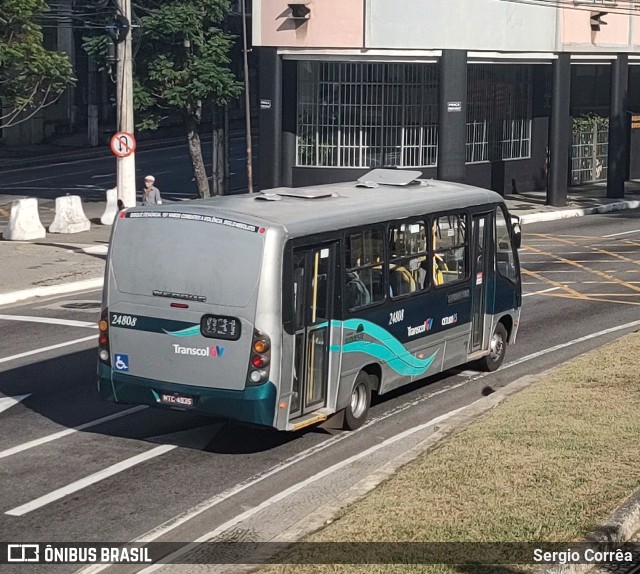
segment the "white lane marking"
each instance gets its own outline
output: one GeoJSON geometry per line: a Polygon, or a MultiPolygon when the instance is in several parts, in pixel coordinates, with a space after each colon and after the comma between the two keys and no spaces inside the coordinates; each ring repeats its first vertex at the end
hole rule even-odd
{"type": "Polygon", "coordinates": [[[534,359],[547,353],[554,352],[561,349],[583,342],[605,335],[622,330],[640,326],[640,320],[636,320],[636,321],[610,328],[587,335],[531,354],[511,362],[501,367],[501,369],[509,368],[530,360],[534,359]]]}
{"type": "Polygon", "coordinates": [[[612,234],[606,235],[602,237],[609,238],[624,235],[636,233],[640,233],[640,229],[636,229],[638,230],[634,230],[623,232],[612,234]]]}
{"type": "MultiPolygon", "coordinates": [[[[197,516],[263,481],[269,477],[327,448],[331,448],[337,443],[365,430],[377,422],[382,421],[434,397],[467,385],[485,377],[492,373],[483,373],[455,384],[450,385],[401,405],[367,421],[360,429],[335,436],[320,444],[303,451],[266,471],[251,478],[207,500],[162,524],[136,539],[132,540],[129,544],[140,544],[153,541],[161,537],[197,516]]],[[[526,356],[509,363],[503,364],[500,370],[504,370],[553,351],[595,338],[602,335],[640,325],[640,320],[598,332],[526,356]]],[[[110,567],[109,564],[91,566],[79,570],[74,574],[96,574],[110,567]]]]}
{"type": "Polygon", "coordinates": [[[14,355],[8,357],[0,358],[0,364],[26,357],[73,345],[92,340],[96,340],[97,335],[90,336],[74,340],[29,351],[14,355]]]}
{"type": "Polygon", "coordinates": [[[89,428],[147,409],[148,405],[140,405],[135,407],[84,423],[78,426],[51,434],[46,436],[23,443],[0,452],[0,459],[5,458],[55,440],[83,430],[89,428]]]}
{"type": "Polygon", "coordinates": [[[97,324],[94,322],[79,321],[54,318],[29,316],[4,315],[0,313],[0,320],[27,322],[50,324],[79,327],[98,328],[97,324]]]}
{"type": "MultiPolygon", "coordinates": [[[[444,414],[415,427],[410,428],[350,457],[339,462],[288,488],[267,499],[255,507],[251,508],[229,520],[211,531],[166,557],[163,562],[171,562],[195,548],[201,543],[216,537],[246,519],[292,495],[319,480],[334,473],[339,470],[356,462],[415,433],[440,423],[466,409],[472,405],[467,405],[444,414]]],[[[166,566],[166,563],[160,563],[148,567],[138,572],[138,574],[148,574],[166,566]]]]}
{"type": "Polygon", "coordinates": [[[125,460],[54,491],[4,513],[13,516],[23,516],[28,513],[54,502],[125,470],[177,448],[175,445],[163,445],[125,460]]]}
{"type": "Polygon", "coordinates": [[[555,287],[551,288],[535,292],[527,293],[521,296],[525,297],[542,294],[560,289],[560,287],[555,287]]]}
{"type": "Polygon", "coordinates": [[[21,395],[10,397],[6,397],[0,398],[0,413],[18,404],[25,399],[31,395],[26,393],[25,395],[21,395]]]}

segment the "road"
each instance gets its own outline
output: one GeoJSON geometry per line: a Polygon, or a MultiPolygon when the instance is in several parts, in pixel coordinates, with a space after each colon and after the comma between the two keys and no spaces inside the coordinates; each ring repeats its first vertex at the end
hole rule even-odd
{"type": "MultiPolygon", "coordinates": [[[[35,197],[45,200],[51,200],[66,194],[81,196],[83,202],[105,201],[105,190],[116,185],[116,160],[106,146],[103,155],[97,158],[83,159],[68,158],[40,166],[2,170],[2,179],[0,183],[0,205],[8,203],[14,199],[25,197],[35,197]]],[[[160,145],[152,142],[142,142],[136,154],[137,189],[142,191],[144,175],[153,174],[163,197],[168,200],[193,199],[198,195],[186,144],[177,140],[160,145]]],[[[247,189],[246,168],[246,144],[243,132],[232,132],[230,142],[230,189],[236,192],[247,189]]],[[[212,149],[210,140],[205,140],[202,145],[203,155],[207,171],[210,175],[212,149]]]]}
{"type": "MultiPolygon", "coordinates": [[[[454,370],[379,398],[371,409],[368,425],[350,434],[315,427],[299,434],[282,433],[172,412],[118,406],[101,402],[96,396],[96,323],[99,313],[100,293],[92,292],[0,308],[0,403],[0,490],[0,541],[130,541],[156,535],[172,541],[191,541],[223,524],[233,524],[279,493],[314,480],[318,473],[395,437],[468,404],[522,376],[551,368],[640,327],[640,211],[622,212],[526,226],[521,253],[525,296],[518,343],[509,348],[504,366],[494,374],[482,374],[468,370],[454,370]],[[12,407],[6,397],[16,398],[12,407]]],[[[29,572],[75,572],[79,566],[31,566],[29,572]]],[[[360,459],[351,472],[369,472],[368,461],[360,459]]],[[[5,572],[21,572],[20,567],[10,567],[5,572]]]]}

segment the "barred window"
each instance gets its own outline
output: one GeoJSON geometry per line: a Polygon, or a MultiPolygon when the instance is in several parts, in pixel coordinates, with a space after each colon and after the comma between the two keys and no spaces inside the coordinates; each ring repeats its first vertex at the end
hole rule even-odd
{"type": "Polygon", "coordinates": [[[531,150],[531,65],[494,65],[474,64],[468,66],[467,91],[467,126],[466,163],[474,163],[499,160],[529,158],[531,150]]]}
{"type": "Polygon", "coordinates": [[[438,89],[438,68],[436,64],[372,63],[303,61],[298,64],[297,166],[360,167],[424,167],[437,165],[438,89]]]}

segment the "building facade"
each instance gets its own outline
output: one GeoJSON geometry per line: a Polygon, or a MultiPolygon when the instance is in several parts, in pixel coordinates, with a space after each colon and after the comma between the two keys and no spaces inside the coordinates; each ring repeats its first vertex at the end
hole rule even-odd
{"type": "Polygon", "coordinates": [[[259,57],[260,141],[259,187],[296,186],[352,180],[374,167],[419,168],[425,176],[480,185],[505,194],[516,191],[547,190],[549,203],[563,205],[569,185],[608,180],[609,194],[622,195],[625,179],[639,175],[640,165],[630,160],[638,147],[631,119],[640,108],[640,25],[640,10],[636,17],[634,3],[605,0],[577,0],[561,4],[532,0],[377,0],[253,0],[253,43],[259,57]]]}

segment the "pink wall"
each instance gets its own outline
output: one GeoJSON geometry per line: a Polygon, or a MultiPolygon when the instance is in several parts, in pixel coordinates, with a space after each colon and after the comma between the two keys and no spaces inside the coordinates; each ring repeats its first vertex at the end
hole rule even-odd
{"type": "MultiPolygon", "coordinates": [[[[629,48],[630,28],[634,27],[635,44],[640,37],[635,31],[640,29],[640,17],[623,14],[608,13],[602,17],[602,21],[608,24],[600,26],[600,31],[591,31],[590,20],[591,11],[585,10],[567,9],[569,10],[561,10],[560,42],[564,49],[570,49],[575,46],[600,48],[606,52],[611,52],[614,47],[629,48]]],[[[600,6],[603,12],[606,11],[606,6],[600,6]]]]}
{"type": "Polygon", "coordinates": [[[302,23],[286,18],[291,12],[288,5],[296,0],[259,0],[261,4],[261,37],[256,44],[266,46],[310,48],[358,48],[363,46],[364,12],[364,0],[311,0],[307,7],[311,10],[310,18],[302,23]]]}

